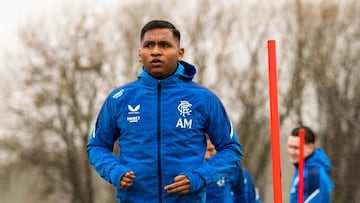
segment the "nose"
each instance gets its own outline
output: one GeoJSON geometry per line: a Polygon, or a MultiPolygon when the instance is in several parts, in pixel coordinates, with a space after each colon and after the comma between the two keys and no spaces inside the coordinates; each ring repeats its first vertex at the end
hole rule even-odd
{"type": "Polygon", "coordinates": [[[157,56],[161,55],[161,53],[160,49],[158,45],[154,46],[154,47],[151,52],[152,57],[153,56],[157,56]]]}
{"type": "Polygon", "coordinates": [[[209,153],[205,153],[205,160],[207,161],[210,157],[209,153]]]}

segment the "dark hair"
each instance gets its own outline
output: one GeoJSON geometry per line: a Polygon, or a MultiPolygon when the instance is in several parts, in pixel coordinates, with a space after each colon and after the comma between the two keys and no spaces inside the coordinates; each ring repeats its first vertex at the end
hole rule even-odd
{"type": "Polygon", "coordinates": [[[180,33],[173,24],[167,21],[161,20],[153,20],[151,21],[150,21],[146,24],[144,26],[141,31],[140,40],[142,41],[146,32],[155,29],[159,29],[166,28],[170,30],[173,34],[173,35],[178,42],[179,44],[180,42],[180,38],[181,34],[180,33]]]}
{"type": "Polygon", "coordinates": [[[315,135],[311,129],[312,128],[310,128],[306,126],[300,126],[298,127],[293,129],[291,133],[291,136],[295,136],[298,137],[299,135],[299,131],[300,129],[304,129],[305,133],[305,143],[307,144],[311,143],[315,143],[316,136],[315,135]]]}

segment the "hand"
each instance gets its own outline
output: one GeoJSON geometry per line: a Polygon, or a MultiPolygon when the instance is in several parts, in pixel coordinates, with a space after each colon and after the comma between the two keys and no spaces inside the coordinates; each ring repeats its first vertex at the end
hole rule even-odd
{"type": "Polygon", "coordinates": [[[132,184],[135,177],[134,172],[132,171],[128,171],[130,172],[126,172],[122,177],[120,181],[120,188],[123,189],[128,189],[132,184]]]}
{"type": "Polygon", "coordinates": [[[190,182],[186,175],[179,175],[174,178],[174,183],[166,186],[165,187],[164,189],[169,193],[176,194],[187,194],[190,190],[190,182]]]}

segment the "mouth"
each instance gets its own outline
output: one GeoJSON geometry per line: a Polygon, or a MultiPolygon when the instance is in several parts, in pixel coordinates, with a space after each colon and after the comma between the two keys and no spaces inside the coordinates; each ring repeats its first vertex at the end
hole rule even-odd
{"type": "Polygon", "coordinates": [[[152,61],[150,62],[153,66],[157,66],[161,64],[163,62],[159,59],[152,59],[154,60],[150,60],[152,61]]]}
{"type": "Polygon", "coordinates": [[[297,161],[298,159],[298,157],[296,156],[292,156],[289,158],[293,161],[297,161]]]}

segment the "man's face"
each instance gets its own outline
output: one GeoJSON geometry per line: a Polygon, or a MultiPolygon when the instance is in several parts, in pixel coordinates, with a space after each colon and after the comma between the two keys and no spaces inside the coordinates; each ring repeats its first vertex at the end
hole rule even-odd
{"type": "Polygon", "coordinates": [[[158,79],[163,79],[169,76],[174,73],[177,67],[177,62],[183,59],[184,49],[179,48],[179,43],[174,37],[172,32],[168,29],[154,29],[146,32],[141,43],[141,46],[139,50],[139,59],[143,64],[146,70],[154,77],[158,79]]]}
{"type": "MultiPolygon", "coordinates": [[[[299,149],[300,141],[300,137],[296,136],[291,136],[291,134],[288,138],[288,152],[290,160],[291,163],[295,164],[299,162],[299,153],[300,153],[299,149]]],[[[312,143],[308,144],[304,144],[304,158],[308,157],[309,155],[313,153],[314,149],[314,144],[310,144],[312,143]]]]}
{"type": "Polygon", "coordinates": [[[216,150],[214,146],[211,142],[210,139],[207,139],[207,147],[205,155],[205,159],[206,161],[216,154],[217,151],[216,150]]]}

